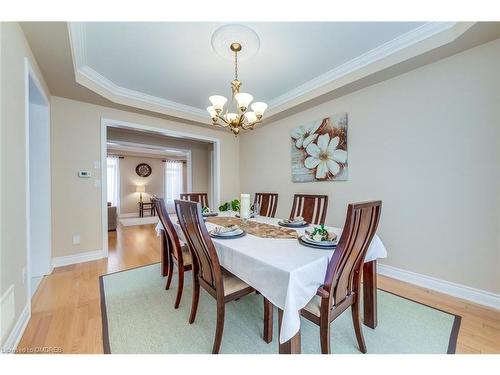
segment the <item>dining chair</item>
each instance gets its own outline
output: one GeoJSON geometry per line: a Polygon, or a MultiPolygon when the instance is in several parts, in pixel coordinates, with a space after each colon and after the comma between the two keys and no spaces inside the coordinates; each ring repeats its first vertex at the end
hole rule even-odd
{"type": "Polygon", "coordinates": [[[359,311],[360,307],[360,288],[362,268],[367,251],[378,226],[382,204],[381,200],[369,202],[349,204],[346,219],[341,237],[329,263],[323,285],[319,287],[315,296],[301,311],[301,315],[320,326],[320,341],[322,354],[330,354],[330,323],[344,312],[347,308],[351,307],[352,318],[357,341],[361,352],[365,354],[367,350],[362,331],[359,311]]]}
{"type": "Polygon", "coordinates": [[[260,216],[275,217],[276,209],[277,209],[278,195],[277,193],[255,193],[254,204],[258,203],[260,207],[259,214],[260,216]]]}
{"type": "Polygon", "coordinates": [[[213,354],[217,354],[220,348],[224,326],[225,308],[225,304],[232,301],[254,292],[256,290],[228,271],[221,267],[216,251],[215,247],[209,235],[202,216],[200,203],[182,200],[175,200],[175,207],[180,225],[190,249],[194,260],[193,265],[193,284],[192,305],[189,320],[190,325],[194,322],[196,315],[199,300],[200,286],[208,292],[216,301],[217,307],[216,328],[214,341],[212,351],[213,354]]]}
{"type": "Polygon", "coordinates": [[[169,290],[174,270],[174,264],[177,265],[178,273],[178,283],[177,294],[174,306],[177,309],[180,303],[182,295],[184,282],[184,272],[192,270],[192,258],[187,245],[180,241],[177,233],[168,213],[163,199],[155,197],[152,200],[164,229],[165,241],[163,242],[164,246],[162,250],[162,263],[166,264],[167,274],[166,273],[167,279],[165,289],[169,290]]]}
{"type": "Polygon", "coordinates": [[[324,224],[326,217],[328,205],[328,195],[317,195],[299,194],[295,194],[293,200],[292,211],[291,209],[290,219],[300,216],[302,216],[306,222],[313,224],[324,224]]]}
{"type": "Polygon", "coordinates": [[[183,200],[191,201],[196,202],[200,202],[203,208],[204,207],[209,207],[208,198],[208,194],[206,193],[181,193],[180,195],[180,199],[183,200]]]}

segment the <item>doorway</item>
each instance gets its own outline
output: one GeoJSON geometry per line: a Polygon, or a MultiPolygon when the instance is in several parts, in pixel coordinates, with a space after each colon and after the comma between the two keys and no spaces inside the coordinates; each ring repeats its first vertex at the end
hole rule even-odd
{"type": "Polygon", "coordinates": [[[50,146],[50,119],[49,102],[37,77],[26,59],[26,151],[27,173],[26,207],[27,215],[27,250],[27,283],[30,297],[34,295],[43,277],[52,272],[51,251],[52,240],[51,231],[51,199],[50,146]]]}

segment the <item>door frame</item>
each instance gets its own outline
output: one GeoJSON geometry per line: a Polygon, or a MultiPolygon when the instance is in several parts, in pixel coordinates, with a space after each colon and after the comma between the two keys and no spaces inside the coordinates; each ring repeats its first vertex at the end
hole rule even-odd
{"type": "MultiPolygon", "coordinates": [[[[25,168],[26,190],[25,194],[26,208],[25,217],[26,215],[26,245],[27,257],[26,272],[24,276],[26,285],[27,295],[27,303],[29,306],[30,316],[31,314],[31,232],[30,187],[31,189],[30,180],[30,93],[29,84],[31,79],[34,84],[41,95],[47,107],[48,117],[49,137],[50,135],[50,101],[41,84],[40,80],[27,57],[24,58],[25,82],[25,168]]],[[[50,219],[48,224],[50,229],[50,249],[47,274],[51,273],[53,269],[52,258],[52,245],[53,241],[52,234],[52,196],[51,177],[49,177],[49,215],[50,219]]],[[[49,176],[51,176],[51,163],[49,162],[48,169],[49,176]]],[[[51,157],[51,146],[49,140],[49,160],[51,157]]]]}
{"type": "Polygon", "coordinates": [[[107,164],[106,160],[107,156],[107,128],[109,127],[144,131],[181,139],[204,141],[213,144],[215,165],[214,168],[214,175],[210,177],[214,180],[215,191],[212,194],[212,202],[214,202],[214,207],[218,207],[220,203],[220,167],[221,163],[220,152],[220,139],[187,132],[183,132],[164,128],[160,128],[126,121],[111,119],[112,118],[101,117],[101,208],[102,246],[105,257],[108,257],[109,250],[108,245],[107,190],[107,164]]]}

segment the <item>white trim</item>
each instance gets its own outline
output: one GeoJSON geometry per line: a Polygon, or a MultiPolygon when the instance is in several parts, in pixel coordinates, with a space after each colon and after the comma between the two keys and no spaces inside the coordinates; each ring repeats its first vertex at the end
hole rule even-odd
{"type": "MultiPolygon", "coordinates": [[[[333,90],[336,84],[340,87],[366,76],[453,41],[465,32],[475,22],[428,22],[423,25],[393,39],[283,94],[269,100],[268,116],[274,115],[303,102],[333,90]],[[380,64],[383,60],[387,60],[384,64],[380,64]],[[351,74],[350,79],[345,79],[351,74]],[[429,43],[422,45],[424,41],[429,43]]],[[[82,85],[114,102],[183,118],[208,125],[209,119],[205,110],[122,87],[116,84],[90,67],[87,61],[86,51],[85,24],[81,22],[69,22],[68,27],[76,81],[82,85]]]]}
{"type": "Polygon", "coordinates": [[[52,261],[54,267],[60,267],[73,264],[92,261],[108,257],[107,256],[107,252],[103,250],[99,250],[95,251],[92,251],[65,256],[57,257],[53,258],[52,261]]]}
{"type": "Polygon", "coordinates": [[[118,219],[122,218],[126,218],[139,217],[139,212],[134,212],[136,213],[126,213],[120,214],[118,215],[118,219]]]}
{"type": "MultiPolygon", "coordinates": [[[[26,190],[25,193],[26,209],[25,213],[26,221],[26,246],[27,258],[25,280],[22,281],[26,284],[27,299],[27,303],[31,312],[31,250],[30,241],[31,227],[30,222],[31,218],[30,203],[30,120],[30,92],[29,87],[30,77],[46,104],[48,113],[48,124],[50,133],[50,102],[41,84],[40,80],[34,70],[28,58],[24,57],[25,95],[24,111],[25,121],[25,174],[26,182],[25,186],[26,190]]],[[[49,274],[53,271],[53,266],[49,261],[49,268],[46,272],[49,274]]],[[[51,166],[49,162],[48,169],[49,176],[51,174],[51,166]]],[[[51,193],[48,197],[49,203],[49,207],[51,207],[51,193]]],[[[51,192],[51,181],[49,177],[49,192],[51,192]]],[[[51,222],[48,222],[49,227],[51,230],[51,222]]],[[[50,151],[50,143],[49,145],[49,153],[50,151]]],[[[52,243],[52,235],[51,237],[51,245],[52,243]]],[[[51,212],[49,214],[51,218],[51,212]]]]}
{"type": "Polygon", "coordinates": [[[156,224],[160,221],[158,216],[146,216],[144,217],[137,217],[123,218],[119,219],[119,223],[123,226],[127,227],[130,226],[144,225],[151,224],[156,224]]]}
{"type": "Polygon", "coordinates": [[[31,303],[27,303],[24,308],[5,342],[2,346],[2,353],[12,353],[17,347],[23,335],[31,316],[31,303]]]}
{"type": "MultiPolygon", "coordinates": [[[[162,128],[158,128],[140,124],[124,121],[111,119],[102,117],[101,120],[101,207],[102,239],[103,247],[107,258],[108,254],[108,239],[107,200],[107,180],[106,168],[107,146],[107,127],[124,128],[146,131],[182,139],[188,139],[205,141],[213,144],[215,156],[216,164],[212,178],[214,181],[214,187],[215,189],[213,206],[218,207],[220,203],[220,170],[221,166],[220,145],[220,139],[191,133],[171,130],[162,128]]],[[[192,187],[191,154],[188,152],[188,192],[192,187]]]]}
{"type": "Polygon", "coordinates": [[[479,304],[495,308],[500,310],[500,294],[498,294],[447,281],[429,276],[401,269],[391,266],[382,264],[378,264],[377,266],[379,274],[416,285],[443,293],[479,304]]]}

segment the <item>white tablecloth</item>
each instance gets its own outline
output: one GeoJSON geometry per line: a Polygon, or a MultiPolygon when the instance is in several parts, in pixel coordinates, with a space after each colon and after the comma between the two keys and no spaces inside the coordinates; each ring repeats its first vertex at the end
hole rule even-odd
{"type": "MultiPolygon", "coordinates": [[[[243,237],[235,239],[213,239],[221,265],[238,277],[256,289],[276,306],[283,310],[283,317],[280,338],[280,342],[284,343],[293,337],[300,329],[300,316],[299,312],[311,299],[316,293],[318,287],[323,284],[328,264],[334,251],[310,248],[302,245],[295,239],[277,239],[261,238],[248,234],[243,237]]],[[[379,237],[375,235],[367,252],[366,261],[370,261],[388,256],[386,250],[379,237]]],[[[279,219],[260,216],[250,220],[276,225],[279,219]]],[[[181,240],[185,239],[176,218],[172,216],[172,221],[176,227],[181,240]]],[[[330,228],[340,237],[342,228],[330,228]]],[[[163,228],[160,221],[156,228],[158,235],[163,228]]],[[[213,229],[216,225],[206,222],[208,230],[213,229]]],[[[220,216],[233,216],[232,212],[220,213],[220,216]]],[[[305,229],[297,229],[298,234],[303,234],[305,229]]]]}

